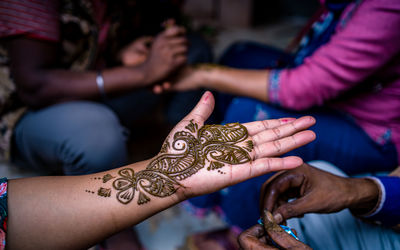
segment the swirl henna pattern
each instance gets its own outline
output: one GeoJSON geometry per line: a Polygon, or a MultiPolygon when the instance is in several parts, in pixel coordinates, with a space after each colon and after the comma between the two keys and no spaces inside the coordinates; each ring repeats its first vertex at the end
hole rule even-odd
{"type": "MultiPolygon", "coordinates": [[[[247,140],[248,134],[246,127],[238,123],[234,123],[223,125],[205,125],[200,128],[191,120],[189,124],[184,128],[188,131],[179,131],[174,134],[172,145],[169,144],[169,136],[165,141],[158,156],[150,162],[146,169],[135,173],[133,169],[129,168],[124,168],[118,172],[119,177],[113,181],[112,186],[117,192],[116,196],[117,200],[123,204],[129,204],[133,199],[137,191],[138,197],[137,204],[141,205],[151,201],[147,194],[158,197],[166,197],[175,193],[178,187],[182,186],[179,182],[191,176],[206,166],[207,161],[209,164],[206,170],[210,171],[222,168],[226,164],[234,165],[248,162],[252,159],[249,154],[253,148],[253,144],[251,140],[247,140]],[[235,145],[244,141],[244,146],[235,145]]],[[[104,197],[110,197],[110,191],[100,187],[98,194],[104,197]]],[[[107,174],[102,179],[104,183],[116,177],[107,174]]],[[[222,175],[224,172],[218,170],[222,175]]]]}

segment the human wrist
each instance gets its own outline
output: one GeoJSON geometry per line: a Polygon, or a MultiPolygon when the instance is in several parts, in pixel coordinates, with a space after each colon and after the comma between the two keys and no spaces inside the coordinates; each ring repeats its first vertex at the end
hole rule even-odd
{"type": "Polygon", "coordinates": [[[200,88],[207,88],[207,89],[211,88],[212,84],[212,70],[198,69],[195,72],[195,76],[194,87],[195,89],[200,88]]]}
{"type": "Polygon", "coordinates": [[[349,178],[348,180],[351,184],[354,190],[353,194],[354,194],[353,198],[350,204],[349,203],[349,208],[353,214],[360,215],[367,214],[375,208],[379,201],[379,197],[380,193],[378,185],[372,180],[367,178],[349,178]]]}
{"type": "Polygon", "coordinates": [[[106,100],[107,98],[106,91],[105,93],[104,79],[101,71],[98,71],[96,77],[96,83],[99,94],[103,100],[106,100]]]}
{"type": "Polygon", "coordinates": [[[379,199],[374,209],[365,214],[357,215],[361,217],[369,220],[378,224],[383,225],[390,227],[395,227],[399,228],[400,222],[400,212],[399,214],[400,201],[398,198],[400,195],[400,180],[399,176],[372,176],[367,178],[373,181],[379,188],[379,199]]]}
{"type": "Polygon", "coordinates": [[[141,72],[141,81],[145,87],[154,83],[158,80],[156,74],[153,69],[153,68],[149,62],[147,61],[145,61],[145,62],[138,66],[139,67],[133,67],[139,70],[139,72],[141,72]]]}
{"type": "Polygon", "coordinates": [[[216,64],[204,63],[205,64],[200,64],[196,66],[194,68],[197,80],[196,81],[196,86],[194,87],[201,88],[214,89],[217,87],[215,86],[218,82],[218,78],[220,74],[221,76],[221,71],[227,68],[227,67],[216,64]]]}

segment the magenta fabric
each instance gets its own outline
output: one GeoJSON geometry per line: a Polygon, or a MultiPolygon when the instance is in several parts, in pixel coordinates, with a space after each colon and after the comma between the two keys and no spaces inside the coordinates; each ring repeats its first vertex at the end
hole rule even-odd
{"type": "Polygon", "coordinates": [[[305,110],[313,106],[328,105],[350,114],[355,120],[377,143],[382,144],[391,140],[396,146],[400,163],[400,23],[400,0],[364,0],[357,6],[349,5],[342,15],[342,23],[338,25],[336,33],[332,36],[330,41],[316,50],[313,55],[305,59],[303,64],[295,68],[272,71],[270,75],[269,94],[271,102],[277,103],[284,107],[296,110],[305,110]]]}
{"type": "Polygon", "coordinates": [[[17,35],[24,35],[28,37],[43,40],[58,41],[60,36],[59,27],[59,17],[57,1],[47,0],[38,1],[32,0],[4,0],[0,2],[0,37],[5,37],[17,35]]]}

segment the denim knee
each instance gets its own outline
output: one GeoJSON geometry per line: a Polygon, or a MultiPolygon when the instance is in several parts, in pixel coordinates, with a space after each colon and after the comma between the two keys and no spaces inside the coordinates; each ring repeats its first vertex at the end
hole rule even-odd
{"type": "Polygon", "coordinates": [[[74,135],[67,138],[62,142],[59,148],[59,154],[63,164],[63,170],[65,174],[70,175],[88,174],[103,171],[122,166],[127,163],[127,154],[126,143],[127,131],[120,123],[118,117],[108,108],[102,105],[91,106],[89,109],[86,104],[85,111],[85,115],[80,116],[80,121],[76,126],[74,135]]]}
{"type": "Polygon", "coordinates": [[[54,105],[38,110],[32,110],[27,112],[18,123],[14,131],[14,135],[13,162],[22,167],[25,167],[33,170],[50,174],[57,174],[61,172],[72,175],[92,173],[120,166],[126,163],[126,130],[120,123],[118,118],[112,110],[106,106],[99,103],[84,101],[73,101],[54,105]]]}

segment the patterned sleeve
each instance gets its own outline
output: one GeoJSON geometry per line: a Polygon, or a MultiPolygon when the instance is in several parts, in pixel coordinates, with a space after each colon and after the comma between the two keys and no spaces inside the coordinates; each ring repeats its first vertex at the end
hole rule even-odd
{"type": "Polygon", "coordinates": [[[59,41],[59,24],[58,1],[52,0],[43,0],[39,1],[33,0],[2,0],[0,3],[0,37],[5,37],[17,35],[24,35],[32,38],[44,40],[55,41],[59,41]]]}
{"type": "Polygon", "coordinates": [[[268,89],[269,96],[269,100],[271,103],[278,104],[278,106],[280,102],[279,99],[280,81],[280,75],[282,71],[283,70],[271,70],[269,74],[269,80],[268,78],[269,84],[269,91],[268,89]]]}
{"type": "Polygon", "coordinates": [[[1,250],[5,249],[6,243],[7,223],[8,215],[7,194],[7,188],[8,182],[7,178],[1,178],[0,181],[0,232],[0,250],[1,250]]]}

